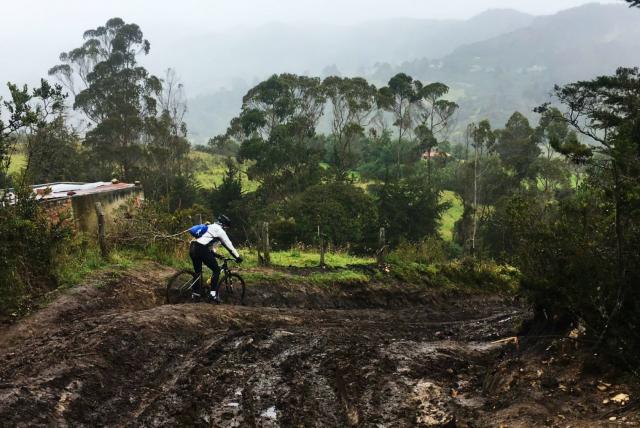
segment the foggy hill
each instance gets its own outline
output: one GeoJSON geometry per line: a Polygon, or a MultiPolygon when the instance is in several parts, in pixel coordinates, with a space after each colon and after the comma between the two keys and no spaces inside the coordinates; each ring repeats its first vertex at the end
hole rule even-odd
{"type": "Polygon", "coordinates": [[[548,95],[554,85],[613,73],[618,66],[640,66],[640,11],[632,11],[621,5],[600,5],[592,4],[568,10],[552,16],[538,17],[527,27],[486,40],[457,48],[453,53],[436,60],[424,59],[405,63],[390,70],[379,68],[375,74],[378,80],[384,80],[396,71],[403,71],[425,81],[442,81],[457,89],[461,106],[461,121],[488,117],[501,126],[515,109],[529,115],[533,107],[548,100],[548,95]]]}
{"type": "Polygon", "coordinates": [[[331,74],[358,75],[368,74],[380,64],[396,64],[425,57],[435,58],[449,54],[462,45],[489,39],[503,33],[527,26],[534,20],[533,16],[510,10],[491,10],[467,20],[392,19],[347,27],[330,25],[303,27],[274,23],[254,29],[237,29],[231,34],[213,34],[176,40],[174,46],[164,51],[156,50],[149,60],[151,64],[174,64],[193,97],[190,101],[189,126],[194,141],[203,142],[216,133],[222,132],[240,105],[242,96],[250,86],[274,73],[288,72],[325,76],[331,74]]]}
{"type": "MultiPolygon", "coordinates": [[[[229,120],[238,112],[242,96],[250,86],[272,73],[288,71],[322,76],[338,72],[347,75],[363,75],[379,85],[385,83],[392,74],[402,71],[424,81],[441,81],[453,87],[452,94],[461,105],[459,123],[488,117],[500,127],[512,112],[517,110],[530,115],[533,107],[547,100],[553,85],[612,73],[618,65],[640,65],[640,11],[631,11],[623,5],[606,5],[592,4],[563,11],[554,15],[534,17],[511,10],[491,10],[466,21],[395,20],[348,28],[307,29],[303,32],[287,26],[275,25],[238,36],[235,41],[220,38],[208,50],[218,54],[204,55],[202,70],[218,77],[228,72],[228,78],[235,77],[235,83],[221,85],[230,89],[205,91],[190,101],[189,127],[194,141],[202,143],[212,136],[225,130],[229,120]]],[[[197,72],[192,77],[187,70],[179,69],[187,82],[198,81],[197,72]]]]}

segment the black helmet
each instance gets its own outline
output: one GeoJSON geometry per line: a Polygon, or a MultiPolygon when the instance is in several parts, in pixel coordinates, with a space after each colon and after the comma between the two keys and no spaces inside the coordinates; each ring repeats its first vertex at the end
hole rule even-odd
{"type": "Polygon", "coordinates": [[[232,223],[231,222],[231,221],[226,215],[222,214],[218,216],[216,222],[225,227],[230,227],[232,223]]]}

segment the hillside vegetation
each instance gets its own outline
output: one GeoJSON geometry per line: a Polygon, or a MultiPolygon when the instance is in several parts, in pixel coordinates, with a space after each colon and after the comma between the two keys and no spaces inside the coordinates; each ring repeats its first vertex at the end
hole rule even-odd
{"type": "Polygon", "coordinates": [[[513,111],[520,111],[533,121],[532,108],[549,100],[549,91],[553,86],[612,72],[616,66],[633,66],[640,63],[640,46],[637,21],[640,13],[619,4],[591,4],[559,12],[555,15],[534,17],[511,10],[492,10],[466,21],[399,20],[369,24],[355,28],[296,28],[277,24],[236,35],[176,42],[191,49],[175,48],[176,58],[167,58],[169,63],[184,64],[179,72],[200,91],[189,102],[193,106],[186,119],[195,142],[203,144],[213,135],[224,133],[228,123],[240,110],[243,96],[256,80],[284,70],[326,77],[333,74],[348,76],[360,75],[380,86],[400,71],[427,82],[444,81],[452,88],[452,92],[465,95],[450,97],[462,105],[458,117],[460,139],[465,123],[485,119],[504,124],[513,111]],[[216,59],[215,64],[191,69],[188,65],[193,51],[209,53],[204,58],[216,59]],[[207,85],[211,80],[210,74],[203,75],[202,70],[219,69],[222,75],[237,77],[233,82],[222,79],[213,87],[207,85]],[[220,61],[229,52],[233,52],[233,58],[220,61]]]}
{"type": "MultiPolygon", "coordinates": [[[[637,59],[639,8],[593,5],[535,19],[505,11],[441,29],[478,25],[469,37],[488,37],[462,47],[454,37],[442,59],[376,66],[355,75],[342,75],[336,67],[312,73],[289,70],[265,76],[247,86],[220,133],[207,132],[206,144],[191,145],[186,90],[175,69],[157,77],[144,65],[156,48],[138,25],[116,17],[77,35],[36,87],[8,83],[9,96],[0,104],[0,327],[0,392],[0,419],[16,425],[215,425],[219,423],[306,425],[327,415],[333,426],[414,425],[436,420],[432,425],[522,425],[592,426],[628,413],[630,423],[638,405],[636,384],[628,379],[640,370],[640,129],[640,68],[624,66],[637,59]],[[112,181],[141,184],[145,194],[121,205],[98,235],[59,206],[46,205],[30,185],[58,181],[112,181]],[[226,241],[222,229],[239,249],[230,263],[248,284],[248,307],[211,306],[219,296],[186,273],[185,304],[166,304],[166,278],[211,256],[210,245],[226,241]],[[215,221],[202,241],[191,244],[190,226],[215,221]],[[490,28],[496,15],[517,21],[490,28]],[[92,123],[80,132],[73,120],[92,123]]],[[[305,42],[283,32],[290,43],[305,42]]],[[[406,24],[412,32],[432,31],[406,24]]]]}

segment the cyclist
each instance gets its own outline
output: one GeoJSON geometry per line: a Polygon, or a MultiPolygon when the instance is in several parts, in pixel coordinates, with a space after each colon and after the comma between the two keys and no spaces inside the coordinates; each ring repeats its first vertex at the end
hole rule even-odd
{"type": "Polygon", "coordinates": [[[225,215],[220,215],[214,224],[208,224],[206,232],[198,238],[191,241],[189,252],[190,257],[192,261],[195,273],[200,278],[193,288],[193,297],[198,298],[202,296],[202,265],[203,263],[212,270],[213,274],[211,279],[212,289],[209,296],[215,301],[218,300],[218,293],[220,269],[217,262],[216,257],[221,257],[216,252],[216,248],[221,245],[234,257],[237,263],[241,263],[242,259],[224,229],[231,226],[231,220],[225,215]]]}

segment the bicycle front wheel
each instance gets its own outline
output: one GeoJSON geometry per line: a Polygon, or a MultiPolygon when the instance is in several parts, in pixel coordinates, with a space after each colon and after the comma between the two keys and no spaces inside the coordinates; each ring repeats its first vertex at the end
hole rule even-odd
{"type": "Polygon", "coordinates": [[[225,274],[222,278],[221,277],[219,290],[220,294],[220,301],[225,304],[236,305],[245,305],[245,281],[239,274],[235,273],[225,274]]]}
{"type": "Polygon", "coordinates": [[[187,303],[191,301],[192,287],[196,280],[194,271],[190,270],[181,270],[173,275],[167,282],[166,303],[169,304],[174,304],[187,303]]]}

